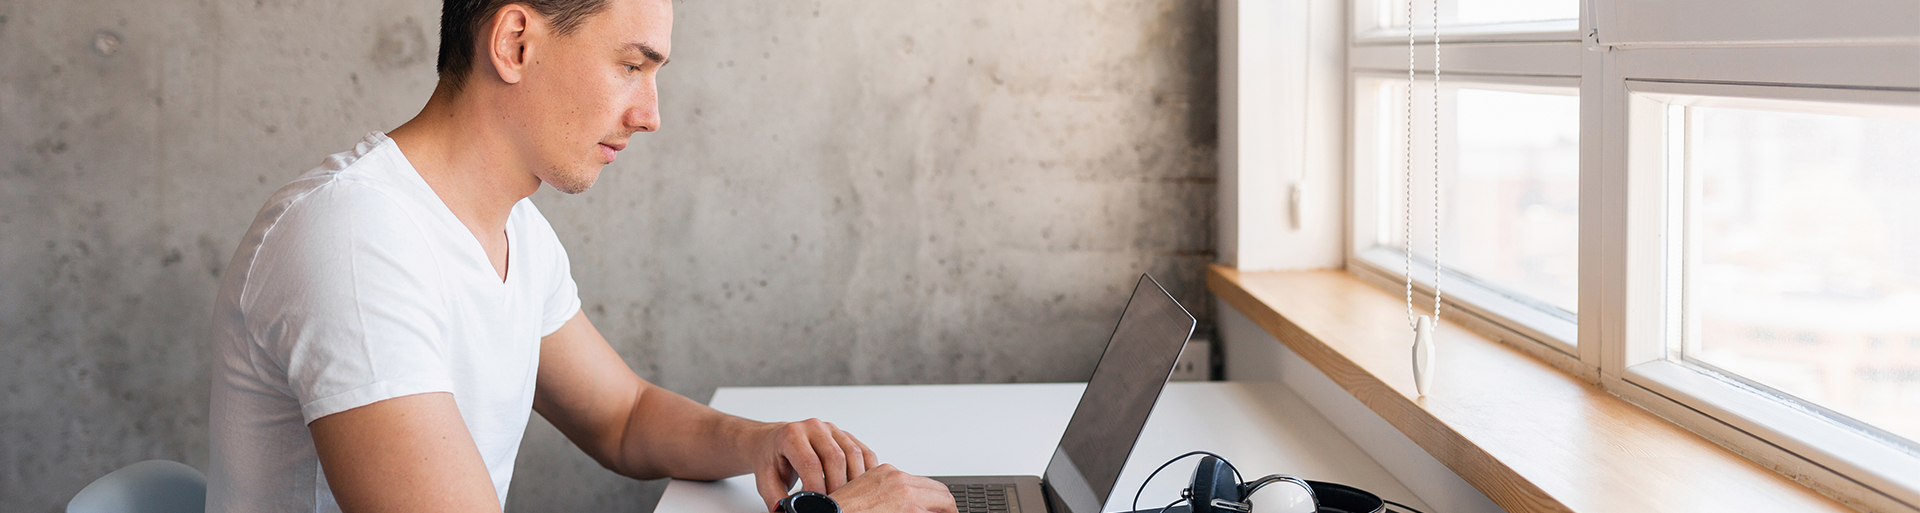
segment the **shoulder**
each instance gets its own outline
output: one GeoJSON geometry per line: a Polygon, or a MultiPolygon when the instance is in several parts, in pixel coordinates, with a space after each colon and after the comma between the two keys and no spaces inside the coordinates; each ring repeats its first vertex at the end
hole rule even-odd
{"type": "Polygon", "coordinates": [[[349,181],[334,181],[288,202],[282,215],[262,236],[248,272],[247,283],[238,298],[241,308],[250,318],[271,312],[282,314],[328,310],[352,311],[368,300],[390,301],[409,297],[411,302],[428,302],[439,293],[441,261],[430,234],[422,228],[406,205],[380,189],[349,181]]]}
{"type": "Polygon", "coordinates": [[[256,217],[253,227],[264,236],[305,215],[318,214],[351,214],[369,209],[374,214],[392,214],[410,199],[404,184],[392,178],[402,172],[412,172],[391,141],[376,131],[370,134],[351,149],[325,157],[320,165],[303,173],[273,193],[256,217]]]}
{"type": "Polygon", "coordinates": [[[413,172],[389,140],[375,132],[351,150],[329,156],[320,166],[303,174],[275,193],[256,222],[267,224],[263,231],[261,245],[358,242],[418,241],[424,235],[421,220],[432,212],[426,198],[397,177],[413,172]]]}
{"type": "Polygon", "coordinates": [[[398,243],[418,243],[427,235],[420,220],[428,211],[402,191],[397,191],[380,183],[351,176],[341,175],[332,177],[291,194],[277,205],[278,216],[263,234],[261,243],[263,247],[290,245],[303,247],[341,245],[361,246],[369,244],[398,243]]]}
{"type": "MultiPolygon", "coordinates": [[[[395,172],[391,158],[383,158],[378,147],[368,152],[365,143],[355,151],[330,156],[322,166],[308,172],[275,193],[255,221],[248,243],[254,247],[248,267],[246,289],[257,291],[260,285],[271,284],[291,288],[349,286],[354,278],[392,274],[384,271],[421,272],[425,276],[435,275],[439,256],[432,243],[430,204],[424,204],[417,193],[388,178],[395,172]]],[[[243,292],[240,299],[243,304],[257,294],[243,292]]]]}

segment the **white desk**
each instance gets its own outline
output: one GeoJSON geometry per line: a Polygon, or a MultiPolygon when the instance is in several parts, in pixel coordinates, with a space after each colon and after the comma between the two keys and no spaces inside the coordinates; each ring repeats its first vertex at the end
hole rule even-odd
{"type": "MultiPolygon", "coordinates": [[[[721,388],[710,403],[723,412],[761,421],[786,421],[820,417],[856,435],[879,455],[881,461],[919,475],[1041,475],[1078,401],[1084,384],[1020,384],[721,388]]],[[[1109,513],[1128,511],[1136,489],[1153,469],[1173,457],[1191,450],[1207,450],[1226,456],[1250,479],[1272,473],[1286,473],[1309,479],[1349,484],[1426,511],[1430,509],[1289,389],[1276,383],[1201,382],[1169,384],[1157,403],[1104,510],[1109,513]]],[[[715,482],[671,481],[658,506],[658,513],[755,513],[765,511],[750,474],[715,482]]],[[[1175,499],[1190,478],[1197,456],[1163,470],[1140,498],[1142,508],[1162,506],[1175,499]]]]}

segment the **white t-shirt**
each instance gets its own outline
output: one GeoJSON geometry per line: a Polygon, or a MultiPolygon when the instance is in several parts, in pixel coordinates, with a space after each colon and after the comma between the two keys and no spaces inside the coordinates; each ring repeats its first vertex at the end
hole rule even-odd
{"type": "Polygon", "coordinates": [[[307,424],[321,417],[394,397],[433,392],[450,392],[485,464],[502,506],[534,396],[540,338],[557,330],[580,309],[566,253],[549,224],[528,199],[515,204],[507,221],[508,273],[503,283],[477,240],[435,194],[389,138],[376,131],[349,151],[337,154],[276,192],[258,213],[226,271],[214,310],[210,432],[209,512],[331,512],[339,509],[325,480],[307,424]]]}

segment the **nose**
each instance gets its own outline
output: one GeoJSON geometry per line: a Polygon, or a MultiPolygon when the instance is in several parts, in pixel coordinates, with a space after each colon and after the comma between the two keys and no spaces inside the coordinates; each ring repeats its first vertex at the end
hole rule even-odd
{"type": "Polygon", "coordinates": [[[628,109],[624,117],[623,122],[629,130],[637,132],[654,132],[660,127],[660,119],[657,108],[653,105],[645,106],[638,106],[628,109]]]}
{"type": "Polygon", "coordinates": [[[661,122],[657,100],[657,90],[649,79],[647,86],[642,88],[636,95],[635,100],[624,113],[622,121],[627,129],[638,132],[653,132],[659,129],[661,122]]]}

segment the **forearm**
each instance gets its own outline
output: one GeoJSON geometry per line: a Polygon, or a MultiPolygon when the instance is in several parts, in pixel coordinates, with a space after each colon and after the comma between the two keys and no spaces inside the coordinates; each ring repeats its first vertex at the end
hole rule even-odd
{"type": "MultiPolygon", "coordinates": [[[[816,418],[793,422],[763,423],[728,415],[635,378],[639,382],[616,440],[599,446],[615,448],[598,452],[617,456],[598,459],[621,474],[640,479],[667,477],[698,480],[716,480],[752,472],[756,486],[769,511],[799,483],[803,490],[832,494],[881,464],[870,448],[832,424],[816,418]]],[[[941,512],[952,513],[952,501],[944,486],[926,480],[929,489],[939,492],[932,502],[948,504],[941,512]]]]}
{"type": "MultiPolygon", "coordinates": [[[[621,474],[638,479],[672,478],[714,480],[754,472],[756,487],[770,512],[797,480],[805,490],[832,494],[881,464],[870,448],[833,424],[817,419],[778,423],[762,423],[727,415],[649,383],[632,372],[581,312],[577,311],[573,319],[542,339],[534,409],[601,465],[621,474]]],[[[944,502],[945,508],[931,511],[952,513],[952,499],[941,484],[922,480],[936,506],[944,502]]],[[[901,485],[878,485],[877,490],[897,490],[901,485]]],[[[884,474],[905,475],[889,468],[884,474]]]]}
{"type": "Polygon", "coordinates": [[[726,414],[649,383],[642,382],[620,439],[618,473],[639,479],[653,479],[665,477],[699,480],[716,480],[753,471],[751,456],[754,452],[751,444],[777,425],[757,422],[726,414]]]}

